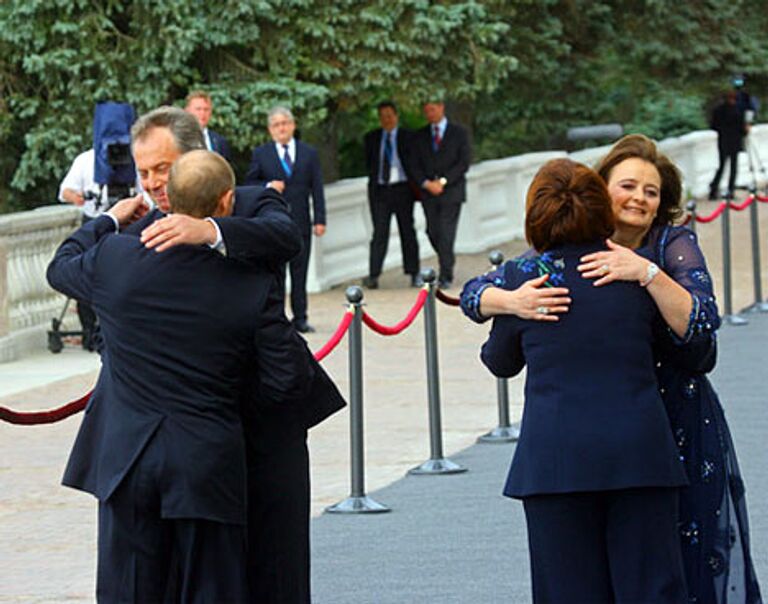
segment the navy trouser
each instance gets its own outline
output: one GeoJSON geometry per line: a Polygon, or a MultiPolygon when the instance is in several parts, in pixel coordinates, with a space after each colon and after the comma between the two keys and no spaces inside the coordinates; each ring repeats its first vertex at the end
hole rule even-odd
{"type": "Polygon", "coordinates": [[[125,603],[148,604],[164,602],[239,604],[248,601],[245,572],[246,544],[245,526],[198,519],[167,519],[161,517],[158,486],[163,460],[155,439],[147,447],[113,495],[99,506],[98,562],[97,573],[97,599],[99,603],[125,603]]]}
{"type": "Polygon", "coordinates": [[[531,496],[523,499],[527,522],[533,587],[533,599],[536,604],[552,603],[573,604],[683,604],[687,599],[681,551],[677,525],[678,490],[674,488],[636,488],[619,490],[531,496]]]}
{"type": "Polygon", "coordinates": [[[454,248],[461,208],[461,203],[448,203],[427,199],[422,202],[427,225],[427,234],[431,244],[438,256],[439,266],[439,280],[453,281],[454,276],[455,255],[454,248]]]}
{"type": "Polygon", "coordinates": [[[404,274],[417,275],[419,271],[419,250],[413,215],[414,203],[413,193],[407,183],[400,183],[389,186],[375,185],[369,188],[369,205],[373,227],[373,235],[370,243],[369,266],[369,276],[375,278],[381,274],[383,264],[387,251],[389,241],[391,220],[393,213],[396,218],[400,237],[404,274]]]}

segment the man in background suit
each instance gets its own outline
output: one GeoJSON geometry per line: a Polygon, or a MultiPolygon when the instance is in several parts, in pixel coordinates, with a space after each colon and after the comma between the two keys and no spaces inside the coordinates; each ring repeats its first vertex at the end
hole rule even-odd
{"type": "Polygon", "coordinates": [[[370,243],[369,270],[368,278],[364,280],[364,285],[372,290],[378,288],[378,281],[386,254],[389,240],[391,218],[394,213],[397,220],[402,252],[404,273],[410,275],[411,286],[416,287],[421,285],[419,274],[419,251],[413,218],[414,196],[409,184],[410,174],[410,141],[412,133],[398,127],[398,114],[396,106],[392,101],[384,101],[377,106],[381,127],[367,133],[364,138],[365,157],[368,174],[368,196],[373,228],[373,235],[370,243]]]}
{"type": "Polygon", "coordinates": [[[208,123],[212,115],[213,109],[212,99],[208,93],[202,90],[194,90],[189,93],[186,99],[186,103],[185,110],[196,117],[203,131],[206,149],[217,152],[231,163],[232,160],[230,147],[226,138],[222,135],[212,130],[208,129],[208,123]]]}
{"type": "Polygon", "coordinates": [[[283,194],[290,208],[291,214],[302,233],[303,247],[301,253],[290,262],[291,292],[290,298],[294,325],[300,333],[314,332],[314,328],[308,323],[307,309],[306,279],[311,246],[312,234],[319,237],[324,235],[326,227],[325,202],[320,162],[316,149],[294,138],[296,125],[292,112],[284,107],[275,107],[268,114],[268,129],[273,141],[255,148],[245,181],[248,185],[270,186],[283,194]],[[309,198],[311,193],[312,199],[312,215],[310,218],[309,198]]]}
{"type": "MultiPolygon", "coordinates": [[[[179,597],[183,602],[246,601],[246,471],[239,403],[244,376],[257,373],[261,393],[275,404],[298,404],[304,400],[313,374],[300,339],[284,318],[263,312],[273,275],[232,261],[206,246],[181,246],[161,255],[144,247],[136,236],[115,233],[117,225],[127,224],[141,200],[134,198],[119,202],[112,211],[83,227],[61,246],[47,271],[50,284],[61,292],[91,301],[101,321],[106,349],[97,405],[87,410],[66,473],[88,477],[87,484],[70,485],[93,492],[99,500],[99,553],[97,595],[98,602],[162,602],[175,558],[179,571],[179,597]]],[[[206,151],[190,151],[171,168],[168,192],[174,211],[199,217],[229,214],[234,193],[234,174],[224,158],[206,151]]]]}
{"type": "Polygon", "coordinates": [[[439,264],[438,286],[445,289],[452,287],[455,261],[454,246],[461,206],[466,201],[466,173],[469,168],[471,152],[467,132],[463,127],[447,120],[443,102],[429,102],[424,104],[423,109],[428,125],[416,133],[413,154],[413,177],[425,192],[422,201],[427,224],[427,232],[431,245],[438,254],[439,264]]]}

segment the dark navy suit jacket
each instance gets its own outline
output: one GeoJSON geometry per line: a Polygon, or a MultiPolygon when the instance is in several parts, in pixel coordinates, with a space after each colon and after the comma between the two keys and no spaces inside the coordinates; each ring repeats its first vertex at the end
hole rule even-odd
{"type": "Polygon", "coordinates": [[[568,286],[573,301],[569,311],[556,322],[525,321],[513,316],[497,317],[480,357],[496,376],[513,377],[527,365],[524,412],[519,440],[504,492],[513,498],[542,494],[648,487],[671,487],[687,484],[657,384],[652,349],[658,317],[655,305],[645,290],[635,283],[617,282],[595,288],[592,281],[582,278],[576,269],[582,255],[605,248],[601,244],[564,247],[542,255],[507,262],[504,269],[505,289],[515,289],[527,280],[549,271],[551,282],[568,286]]]}
{"type": "MultiPolygon", "coordinates": [[[[243,186],[236,189],[233,216],[214,218],[220,229],[228,258],[271,270],[274,276],[263,312],[275,320],[284,320],[285,289],[284,276],[285,263],[295,255],[300,245],[300,235],[297,227],[287,215],[285,205],[281,195],[272,189],[258,186],[243,186]]],[[[306,398],[286,412],[297,416],[305,429],[314,426],[345,406],[346,402],[331,378],[304,344],[303,354],[313,371],[306,398]]],[[[250,407],[273,407],[280,404],[280,396],[274,401],[259,379],[254,379],[245,391],[246,399],[244,410],[246,421],[251,419],[250,407]]],[[[136,235],[153,222],[165,215],[156,209],[123,231],[136,235]]],[[[98,392],[98,388],[89,404],[93,404],[98,392]]]]}
{"type": "Polygon", "coordinates": [[[273,141],[255,148],[245,180],[246,185],[264,186],[272,180],[281,180],[286,182],[284,197],[289,206],[293,218],[304,234],[310,231],[313,224],[326,224],[325,201],[320,161],[316,149],[296,139],[296,156],[293,160],[293,168],[291,176],[287,177],[273,141]],[[309,199],[312,195],[312,219],[310,216],[309,199]]]}
{"type": "Polygon", "coordinates": [[[136,236],[115,233],[111,217],[104,216],[88,223],[62,244],[48,270],[49,283],[57,290],[92,304],[99,318],[105,341],[103,365],[93,404],[87,409],[65,473],[64,484],[91,492],[103,501],[109,498],[152,440],[161,447],[164,461],[161,489],[161,515],[167,518],[199,518],[228,523],[245,523],[245,455],[239,402],[248,375],[259,371],[273,401],[292,405],[306,397],[311,371],[302,352],[303,341],[285,324],[271,324],[263,311],[273,275],[225,258],[204,246],[181,246],[160,254],[146,249],[136,236]]]}
{"type": "Polygon", "coordinates": [[[230,162],[232,161],[231,156],[231,152],[229,144],[226,138],[222,135],[212,130],[208,129],[208,133],[212,146],[212,150],[218,153],[230,162]]]}
{"type": "Polygon", "coordinates": [[[442,203],[462,203],[466,201],[466,173],[470,167],[471,151],[467,132],[463,127],[452,122],[448,121],[441,144],[438,150],[434,151],[432,145],[432,126],[428,125],[416,131],[413,140],[413,146],[411,157],[412,176],[420,187],[425,180],[437,179],[442,177],[446,178],[447,182],[442,194],[438,196],[433,196],[427,192],[423,192],[422,199],[425,203],[432,201],[438,201],[442,203]]]}

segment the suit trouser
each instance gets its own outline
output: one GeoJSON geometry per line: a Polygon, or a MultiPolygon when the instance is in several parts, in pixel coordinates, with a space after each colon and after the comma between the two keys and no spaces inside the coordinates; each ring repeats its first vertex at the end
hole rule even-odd
{"type": "Polygon", "coordinates": [[[738,163],[738,151],[733,152],[729,152],[719,149],[719,165],[715,175],[710,185],[710,192],[716,195],[718,191],[721,178],[725,168],[726,162],[730,163],[728,186],[728,195],[734,192],[737,175],[738,163]]]}
{"type": "Polygon", "coordinates": [[[679,604],[687,602],[683,565],[677,526],[679,491],[673,488],[638,488],[607,491],[532,496],[523,500],[527,522],[534,598],[535,603],[589,604],[604,603],[643,604],[679,604]]]}
{"type": "Polygon", "coordinates": [[[309,461],[306,442],[307,432],[302,421],[292,410],[267,410],[246,422],[246,437],[248,444],[248,573],[252,602],[260,604],[308,604],[310,600],[310,559],[309,536],[310,496],[309,461]]]}
{"type": "Polygon", "coordinates": [[[378,277],[381,273],[389,242],[391,218],[394,213],[397,221],[403,260],[403,267],[406,274],[416,275],[419,271],[419,251],[413,217],[414,199],[410,187],[406,182],[390,186],[384,185],[375,185],[369,189],[369,205],[373,226],[373,235],[370,243],[369,272],[370,277],[378,277]]]}
{"type": "Polygon", "coordinates": [[[97,599],[99,603],[125,603],[148,604],[171,601],[206,604],[211,602],[233,604],[248,601],[245,573],[246,535],[244,526],[197,519],[169,519],[161,517],[159,487],[161,483],[163,461],[154,438],[110,498],[99,504],[97,599]]]}
{"type": "Polygon", "coordinates": [[[289,262],[289,268],[291,280],[291,287],[290,296],[291,308],[294,321],[306,321],[307,317],[307,300],[306,285],[308,265],[311,249],[311,242],[312,234],[310,229],[303,233],[302,240],[302,248],[298,255],[289,262]]]}
{"type": "Polygon", "coordinates": [[[455,261],[454,246],[462,203],[446,203],[439,200],[425,199],[423,203],[427,226],[427,234],[431,244],[438,255],[439,265],[439,279],[452,281],[454,277],[454,269],[455,261]]]}

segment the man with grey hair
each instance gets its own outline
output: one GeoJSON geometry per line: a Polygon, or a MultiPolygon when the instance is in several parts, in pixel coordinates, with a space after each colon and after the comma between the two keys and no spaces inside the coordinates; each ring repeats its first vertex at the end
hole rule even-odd
{"type": "MultiPolygon", "coordinates": [[[[276,279],[274,273],[225,259],[217,252],[198,245],[179,246],[161,255],[149,250],[134,236],[114,232],[129,221],[141,199],[131,198],[119,202],[109,212],[81,228],[60,247],[48,270],[49,283],[61,292],[90,301],[102,322],[105,342],[104,368],[75,441],[63,483],[94,494],[99,500],[98,602],[161,602],[169,594],[184,602],[249,602],[246,570],[246,454],[240,405],[245,379],[258,381],[260,396],[274,405],[302,406],[315,373],[304,342],[269,300],[276,279]]],[[[198,149],[183,155],[167,170],[170,209],[196,218],[230,214],[235,175],[220,155],[198,149]]]]}
{"type": "Polygon", "coordinates": [[[290,298],[294,325],[300,333],[314,332],[314,328],[308,323],[306,281],[311,245],[312,234],[319,237],[323,235],[326,227],[325,204],[321,168],[318,154],[314,148],[294,138],[296,124],[293,115],[289,109],[279,106],[270,111],[268,117],[268,130],[273,142],[254,148],[245,183],[251,185],[270,186],[283,193],[293,218],[301,231],[303,245],[301,253],[290,262],[291,290],[290,298]],[[312,196],[312,211],[310,216],[309,196],[312,196]]]}

